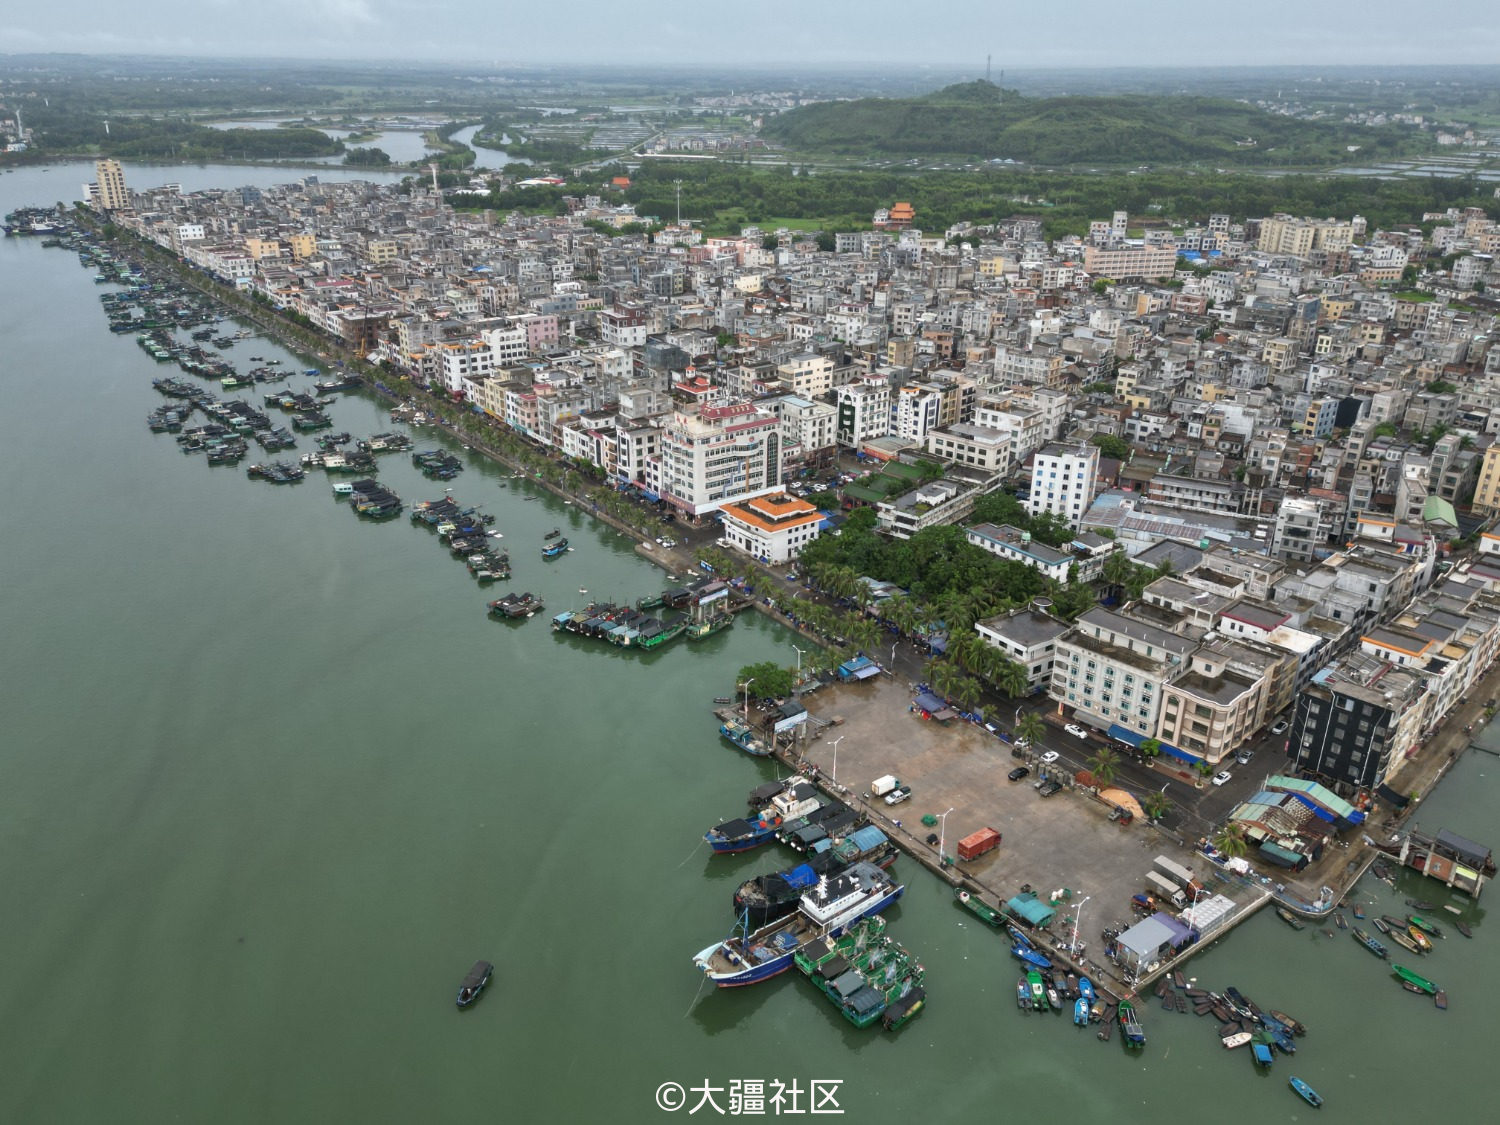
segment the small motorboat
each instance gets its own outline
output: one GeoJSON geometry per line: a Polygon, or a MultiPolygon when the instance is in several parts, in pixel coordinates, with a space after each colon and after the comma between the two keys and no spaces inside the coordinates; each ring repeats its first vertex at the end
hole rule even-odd
{"type": "Polygon", "coordinates": [[[1434,998],[1435,1006],[1441,1010],[1446,1010],[1448,1006],[1448,998],[1445,990],[1439,989],[1434,994],[1434,998]]]}
{"type": "Polygon", "coordinates": [[[1321,1097],[1308,1083],[1292,1075],[1289,1079],[1289,1084],[1296,1093],[1303,1098],[1306,1102],[1314,1107],[1321,1107],[1324,1101],[1321,1097]]]}
{"type": "Polygon", "coordinates": [[[1408,898],[1404,900],[1406,904],[1414,910],[1429,912],[1434,911],[1438,908],[1436,904],[1423,900],[1408,898]]]}
{"type": "Polygon", "coordinates": [[[472,1004],[487,985],[493,973],[493,965],[486,961],[481,960],[476,962],[464,979],[458,992],[456,1000],[457,1007],[464,1008],[472,1004]]]}
{"type": "Polygon", "coordinates": [[[1439,927],[1416,914],[1407,915],[1407,920],[1411,927],[1424,932],[1432,937],[1443,938],[1443,933],[1439,927]]]}
{"type": "Polygon", "coordinates": [[[1277,916],[1285,923],[1293,929],[1299,931],[1305,928],[1303,923],[1294,915],[1284,907],[1278,906],[1275,909],[1277,916]]]}
{"type": "Polygon", "coordinates": [[[1243,1046],[1250,1043],[1252,1037],[1250,1034],[1241,1030],[1236,1030],[1222,1037],[1221,1042],[1226,1049],[1231,1049],[1243,1046]]]}
{"type": "Polygon", "coordinates": [[[1258,1066],[1268,1068],[1273,1064],[1273,1057],[1269,1046],[1263,1043],[1255,1042],[1252,1046],[1252,1055],[1254,1063],[1258,1066]]]}
{"type": "Polygon", "coordinates": [[[1383,934],[1389,934],[1392,928],[1391,923],[1384,917],[1378,917],[1373,920],[1374,926],[1383,934]]]}
{"type": "Polygon", "coordinates": [[[1354,904],[1351,909],[1355,919],[1362,920],[1366,918],[1365,912],[1359,904],[1354,904]]]}
{"type": "Polygon", "coordinates": [[[1472,939],[1473,935],[1472,931],[1468,924],[1461,920],[1456,920],[1454,925],[1458,932],[1464,937],[1472,939]]]}
{"type": "Polygon", "coordinates": [[[1425,995],[1425,990],[1412,982],[1403,980],[1400,983],[1404,990],[1419,995],[1425,995]]]}
{"type": "Polygon", "coordinates": [[[544,535],[544,539],[554,539],[560,535],[560,529],[555,527],[544,535]]]}
{"type": "Polygon", "coordinates": [[[1348,928],[1347,918],[1340,912],[1334,915],[1334,920],[1339,930],[1347,930],[1348,928]]]}

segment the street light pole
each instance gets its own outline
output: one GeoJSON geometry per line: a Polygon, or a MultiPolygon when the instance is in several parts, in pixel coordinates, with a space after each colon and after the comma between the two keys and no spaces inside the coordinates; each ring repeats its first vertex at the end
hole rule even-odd
{"type": "Polygon", "coordinates": [[[939,861],[941,867],[945,851],[945,838],[946,816],[955,809],[951,806],[946,812],[940,815],[940,828],[939,861]]]}
{"type": "Polygon", "coordinates": [[[839,743],[844,739],[845,735],[840,735],[837,739],[831,740],[825,740],[826,744],[833,746],[833,754],[831,780],[836,783],[837,755],[839,743]]]}
{"type": "Polygon", "coordinates": [[[1076,958],[1079,941],[1079,934],[1081,926],[1081,915],[1082,907],[1090,900],[1091,896],[1085,896],[1076,906],[1073,940],[1073,953],[1076,958]]]}
{"type": "Polygon", "coordinates": [[[739,685],[744,691],[744,720],[747,727],[749,726],[748,713],[748,695],[749,687],[754,683],[754,679],[752,678],[739,685]]]}
{"type": "Polygon", "coordinates": [[[800,671],[801,667],[801,659],[804,654],[804,650],[794,644],[791,645],[797,654],[797,663],[796,667],[797,677],[797,681],[800,685],[801,679],[800,671]]]}

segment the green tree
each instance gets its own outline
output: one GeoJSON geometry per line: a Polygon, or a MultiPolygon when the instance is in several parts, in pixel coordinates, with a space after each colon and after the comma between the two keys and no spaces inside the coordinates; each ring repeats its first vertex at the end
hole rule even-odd
{"type": "Polygon", "coordinates": [[[1243,829],[1238,823],[1228,822],[1221,827],[1212,840],[1213,846],[1228,858],[1241,858],[1247,853],[1248,846],[1243,829]]]}
{"type": "Polygon", "coordinates": [[[1145,738],[1139,745],[1139,749],[1142,757],[1149,761],[1159,755],[1161,751],[1161,745],[1160,741],[1154,738],[1145,738]]]}
{"type": "Polygon", "coordinates": [[[1034,745],[1039,741],[1045,732],[1046,726],[1043,720],[1034,712],[1026,712],[1016,724],[1015,734],[1017,738],[1034,745]]]}
{"type": "Polygon", "coordinates": [[[1159,821],[1173,810],[1173,802],[1163,793],[1156,790],[1144,796],[1141,801],[1142,809],[1149,820],[1159,821]]]}
{"type": "Polygon", "coordinates": [[[1026,695],[1029,687],[1029,676],[1026,667],[1016,661],[1006,659],[1001,662],[996,674],[992,678],[996,688],[1009,697],[1018,698],[1026,695]]]}
{"type": "Polygon", "coordinates": [[[740,686],[750,681],[750,693],[752,697],[764,699],[782,698],[791,695],[795,681],[795,670],[778,664],[772,660],[740,667],[737,682],[740,686]]]}
{"type": "Polygon", "coordinates": [[[1088,763],[1088,770],[1093,776],[1098,787],[1106,788],[1113,782],[1118,773],[1119,759],[1118,753],[1107,747],[1100,747],[1088,763]]]}
{"type": "Polygon", "coordinates": [[[1089,442],[1098,447],[1103,456],[1124,462],[1129,460],[1132,452],[1132,447],[1128,442],[1117,436],[1103,433],[1094,435],[1089,442]]]}

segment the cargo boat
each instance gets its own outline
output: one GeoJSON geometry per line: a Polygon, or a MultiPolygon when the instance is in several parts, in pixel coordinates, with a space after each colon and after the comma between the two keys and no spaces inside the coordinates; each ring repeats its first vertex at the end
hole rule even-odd
{"type": "Polygon", "coordinates": [[[750,755],[760,757],[770,756],[773,748],[753,733],[749,726],[741,720],[732,717],[725,720],[719,728],[719,734],[733,745],[750,755]]]}

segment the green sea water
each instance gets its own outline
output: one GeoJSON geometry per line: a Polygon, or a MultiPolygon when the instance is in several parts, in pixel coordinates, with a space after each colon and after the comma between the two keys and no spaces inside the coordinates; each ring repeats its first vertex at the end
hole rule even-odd
{"type": "MultiPolygon", "coordinates": [[[[1384,966],[1342,934],[1293,933],[1267,912],[1194,960],[1188,974],[1214,990],[1230,984],[1310,1025],[1297,1055],[1264,1074],[1218,1044],[1211,1019],[1141,1008],[1150,1042],[1136,1055],[1057,1018],[1018,1013],[1007,948],[909,860],[895,864],[910,890],[889,915],[892,933],[928,968],[928,1010],[897,1035],[855,1030],[795,975],[722,994],[704,987],[689,957],[729,930],[737,882],[791,862],[784,853],[710,857],[700,837],[773,770],[720,743],[708,708],[745,662],[794,658],[789,635],[753,614],[698,647],[680,641],[645,657],[550,633],[545,616],[593,597],[630,598],[665,582],[620,534],[468,455],[452,495],[493,513],[516,566],[512,583],[482,590],[424,527],[358,521],[316,472],[292,489],[248,481],[242,468],[210,468],[143,424],[160,399],[149,380],[174,373],[107,329],[90,272],[70,253],[14,237],[0,244],[0,903],[1,1120],[22,1122],[651,1121],[717,1117],[702,1089],[728,1114],[731,1083],[799,1086],[804,1110],[812,1080],[831,1082],[844,1116],[870,1122],[970,1122],[1016,1115],[1066,1121],[1306,1121],[1313,1112],[1286,1088],[1294,1072],[1324,1093],[1324,1121],[1442,1114],[1476,1120],[1492,1100],[1486,999],[1500,986],[1493,932],[1473,907],[1474,942],[1451,934],[1418,968],[1450,990],[1450,1011],[1400,991],[1384,966]],[[483,603],[507,587],[542,594],[549,614],[516,624],[487,620],[483,603]],[[461,976],[481,956],[497,964],[490,991],[462,1014],[451,1002],[461,976]],[[560,525],[576,550],[553,563],[540,559],[542,535],[560,525]],[[665,1082],[683,1086],[688,1106],[666,1113],[654,1100],[665,1082]]],[[[1494,843],[1497,759],[1471,753],[1421,811],[1418,820],[1494,843]]],[[[0,174],[0,210],[75,197],[88,167],[0,174]]],[[[190,187],[278,182],[287,173],[245,168],[127,169],[133,185],[177,179],[190,187]]],[[[362,435],[392,427],[374,400],[353,396],[332,408],[337,427],[362,435]]],[[[1367,876],[1360,888],[1377,913],[1442,891],[1416,878],[1394,893],[1367,876]]],[[[442,495],[398,454],[379,473],[408,501],[442,495]]],[[[1101,923],[1125,911],[1130,888],[1089,888],[1101,923]]],[[[259,338],[226,353],[246,368],[249,354],[296,358],[259,338]]]]}

